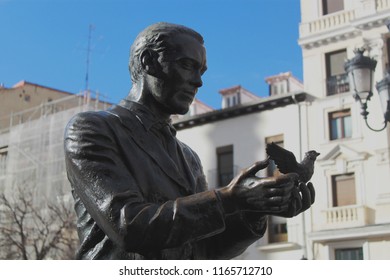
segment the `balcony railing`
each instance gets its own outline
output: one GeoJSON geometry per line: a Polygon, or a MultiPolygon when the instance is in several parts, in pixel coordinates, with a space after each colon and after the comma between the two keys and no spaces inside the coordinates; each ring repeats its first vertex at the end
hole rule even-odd
{"type": "Polygon", "coordinates": [[[355,10],[350,10],[348,11],[342,11],[323,16],[313,21],[301,23],[300,28],[300,37],[305,37],[310,35],[327,31],[334,29],[347,24],[351,21],[355,19],[355,10]]]}
{"type": "Polygon", "coordinates": [[[327,90],[327,94],[328,96],[346,92],[349,92],[350,89],[349,84],[349,79],[347,74],[340,74],[342,75],[332,76],[327,78],[326,82],[327,90]]]}
{"type": "Polygon", "coordinates": [[[379,12],[381,10],[388,9],[390,6],[390,0],[376,0],[376,8],[379,12]]]}
{"type": "Polygon", "coordinates": [[[324,229],[334,229],[343,228],[356,227],[368,225],[374,223],[374,211],[370,208],[360,205],[352,205],[350,206],[336,207],[328,209],[323,211],[325,222],[324,229]]]}

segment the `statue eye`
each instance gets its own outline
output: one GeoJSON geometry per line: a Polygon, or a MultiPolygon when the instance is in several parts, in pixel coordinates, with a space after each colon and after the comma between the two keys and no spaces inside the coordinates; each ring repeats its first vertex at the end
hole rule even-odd
{"type": "Polygon", "coordinates": [[[178,64],[183,68],[187,70],[191,70],[195,68],[193,61],[189,59],[184,58],[179,60],[178,59],[178,64]]]}

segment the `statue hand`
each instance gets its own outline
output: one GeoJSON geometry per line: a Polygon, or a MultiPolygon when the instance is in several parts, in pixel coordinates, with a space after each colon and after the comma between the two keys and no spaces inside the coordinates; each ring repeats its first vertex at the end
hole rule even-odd
{"type": "Polygon", "coordinates": [[[237,176],[233,179],[229,185],[216,191],[221,200],[226,213],[231,214],[240,211],[253,211],[262,212],[265,214],[282,214],[290,208],[291,195],[298,179],[297,174],[293,173],[276,177],[259,178],[254,175],[260,170],[265,168],[268,164],[268,158],[267,160],[259,162],[244,170],[237,176]]]}
{"type": "Polygon", "coordinates": [[[277,213],[273,212],[267,213],[268,214],[290,218],[295,216],[305,211],[311,207],[315,200],[315,191],[312,183],[310,182],[306,184],[302,182],[298,183],[295,181],[295,185],[291,192],[290,197],[288,204],[288,207],[277,213]]]}

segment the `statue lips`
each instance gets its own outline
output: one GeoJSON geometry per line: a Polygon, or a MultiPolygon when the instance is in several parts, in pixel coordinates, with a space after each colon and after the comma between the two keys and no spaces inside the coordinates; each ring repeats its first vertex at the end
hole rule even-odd
{"type": "Polygon", "coordinates": [[[188,99],[192,101],[194,98],[196,94],[197,90],[184,90],[181,92],[183,92],[182,96],[186,99],[188,99]]]}

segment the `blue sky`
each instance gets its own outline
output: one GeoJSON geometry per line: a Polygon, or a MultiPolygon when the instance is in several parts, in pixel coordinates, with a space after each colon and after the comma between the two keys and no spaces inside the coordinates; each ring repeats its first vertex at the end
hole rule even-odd
{"type": "Polygon", "coordinates": [[[221,99],[218,90],[236,85],[240,85],[259,96],[267,96],[269,90],[264,78],[283,72],[291,71],[297,78],[302,79],[302,59],[301,50],[297,43],[300,18],[300,0],[294,0],[110,0],[101,1],[79,0],[0,0],[0,82],[9,87],[21,80],[27,81],[75,93],[85,90],[85,80],[89,24],[94,26],[91,39],[91,46],[89,76],[89,87],[106,96],[108,101],[115,103],[128,94],[131,84],[127,66],[130,46],[138,33],[147,26],[155,22],[164,21],[186,25],[196,30],[203,35],[207,52],[208,70],[203,77],[203,87],[199,90],[197,98],[214,108],[220,108],[221,99]]]}

